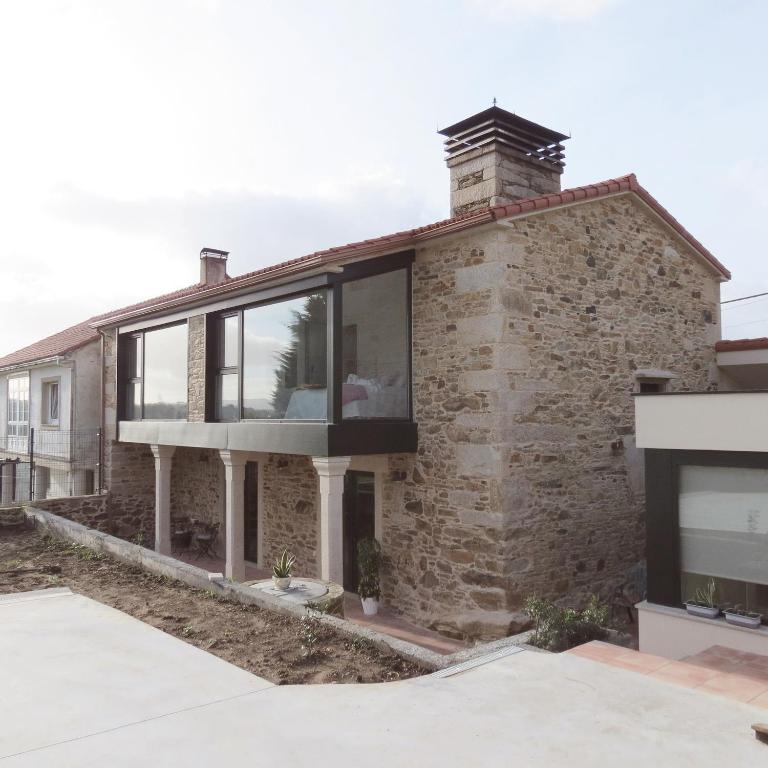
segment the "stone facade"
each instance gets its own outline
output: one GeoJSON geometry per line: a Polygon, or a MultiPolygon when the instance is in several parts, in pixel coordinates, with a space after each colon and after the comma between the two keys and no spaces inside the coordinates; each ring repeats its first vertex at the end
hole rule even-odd
{"type": "Polygon", "coordinates": [[[507,202],[512,202],[523,198],[559,192],[561,188],[561,168],[541,161],[536,161],[507,147],[493,143],[472,150],[446,161],[450,170],[451,188],[451,212],[454,217],[507,202]]]}
{"type": "Polygon", "coordinates": [[[205,387],[206,365],[206,328],[205,315],[198,315],[189,318],[188,323],[188,422],[205,422],[205,387]]]}
{"type": "Polygon", "coordinates": [[[225,525],[224,510],[224,467],[217,450],[177,447],[172,458],[171,485],[171,518],[189,518],[212,524],[218,523],[221,534],[218,540],[219,548],[223,551],[223,533],[225,525]]]}
{"type": "Polygon", "coordinates": [[[629,195],[513,220],[509,228],[479,232],[417,252],[413,288],[414,407],[420,435],[418,456],[389,459],[407,474],[401,488],[388,490],[384,542],[392,572],[385,585],[386,599],[410,616],[437,628],[469,636],[490,636],[515,630],[523,620],[520,611],[524,598],[531,593],[576,599],[592,591],[609,591],[643,555],[644,535],[640,458],[633,445],[633,393],[637,368],[674,370],[673,389],[706,389],[712,386],[713,341],[717,338],[719,287],[712,272],[688,246],[661,226],[629,195]]]}
{"type": "Polygon", "coordinates": [[[263,474],[262,481],[263,561],[265,566],[271,565],[286,546],[297,557],[296,572],[311,577],[319,577],[318,549],[318,516],[319,505],[318,480],[310,457],[271,454],[258,467],[263,474]]]}
{"type": "MultiPolygon", "coordinates": [[[[381,536],[385,558],[382,585],[385,602],[415,621],[458,636],[484,638],[512,633],[525,622],[521,609],[525,597],[533,593],[576,602],[590,592],[609,594],[631,566],[642,560],[644,540],[641,456],[634,446],[632,394],[638,369],[674,371],[671,389],[706,389],[714,386],[714,342],[719,336],[719,285],[712,269],[629,193],[477,228],[418,249],[413,270],[413,407],[419,427],[418,454],[387,456],[380,478],[381,536]]],[[[263,565],[268,565],[286,545],[298,558],[297,573],[318,575],[318,480],[309,456],[260,455],[263,565]]],[[[105,363],[107,403],[105,473],[113,504],[134,504],[134,520],[152,515],[155,467],[148,446],[115,443],[108,415],[114,408],[114,340],[107,338],[105,363]]],[[[172,469],[172,513],[223,521],[223,469],[215,450],[177,448],[172,469]]],[[[190,420],[204,419],[205,323],[200,316],[189,321],[190,420]]]]}

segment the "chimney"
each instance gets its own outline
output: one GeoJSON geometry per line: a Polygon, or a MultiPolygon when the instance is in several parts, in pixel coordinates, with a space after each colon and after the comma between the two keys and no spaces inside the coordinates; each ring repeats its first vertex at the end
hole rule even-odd
{"type": "Polygon", "coordinates": [[[451,215],[455,216],[481,209],[530,197],[559,192],[561,188],[560,179],[565,163],[562,142],[567,136],[524,119],[496,106],[494,106],[438,132],[445,137],[446,162],[451,173],[451,215]]]}
{"type": "Polygon", "coordinates": [[[200,283],[204,285],[213,285],[224,282],[228,277],[226,271],[226,264],[229,252],[211,248],[203,248],[200,252],[200,283]]]}

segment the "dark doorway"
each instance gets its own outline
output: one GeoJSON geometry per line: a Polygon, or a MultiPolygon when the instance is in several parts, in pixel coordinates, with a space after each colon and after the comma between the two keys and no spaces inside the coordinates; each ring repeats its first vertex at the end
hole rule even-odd
{"type": "Polygon", "coordinates": [[[348,471],[345,475],[343,510],[344,564],[344,589],[351,592],[357,592],[359,580],[357,558],[357,547],[360,540],[366,538],[375,538],[375,487],[374,474],[370,472],[348,471]]]}
{"type": "Polygon", "coordinates": [[[253,563],[258,563],[258,462],[247,462],[245,466],[244,505],[244,559],[253,563]]]}

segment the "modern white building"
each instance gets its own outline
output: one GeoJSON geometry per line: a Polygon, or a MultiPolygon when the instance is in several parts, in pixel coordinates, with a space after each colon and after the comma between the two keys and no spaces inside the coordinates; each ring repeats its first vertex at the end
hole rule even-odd
{"type": "Polygon", "coordinates": [[[95,491],[98,481],[101,340],[99,335],[85,322],[8,355],[0,359],[0,506],[27,500],[89,494],[95,491]]]}
{"type": "Polygon", "coordinates": [[[768,338],[718,342],[715,350],[720,383],[717,391],[635,395],[637,445],[645,450],[648,584],[647,600],[639,605],[640,650],[679,659],[718,644],[744,651],[768,654],[768,435],[768,338]],[[763,625],[752,630],[728,623],[724,614],[712,619],[693,616],[685,609],[685,602],[702,597],[710,585],[714,586],[713,602],[719,606],[763,615],[763,625]]]}

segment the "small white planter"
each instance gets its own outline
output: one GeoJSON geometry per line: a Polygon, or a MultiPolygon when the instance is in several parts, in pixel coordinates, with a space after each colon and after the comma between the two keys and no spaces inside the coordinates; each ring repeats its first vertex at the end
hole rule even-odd
{"type": "Polygon", "coordinates": [[[762,615],[752,616],[747,616],[725,611],[725,618],[728,623],[738,626],[752,629],[756,629],[762,624],[762,615]]]}
{"type": "Polygon", "coordinates": [[[712,607],[701,605],[691,602],[686,602],[685,606],[688,613],[695,616],[712,619],[717,618],[720,614],[720,607],[712,607]]]}
{"type": "Polygon", "coordinates": [[[285,591],[290,587],[291,581],[291,577],[279,577],[273,576],[272,578],[275,588],[281,590],[285,591]]]}
{"type": "Polygon", "coordinates": [[[361,598],[362,607],[364,615],[369,616],[376,615],[378,611],[379,603],[378,598],[369,597],[367,598],[361,598]]]}

